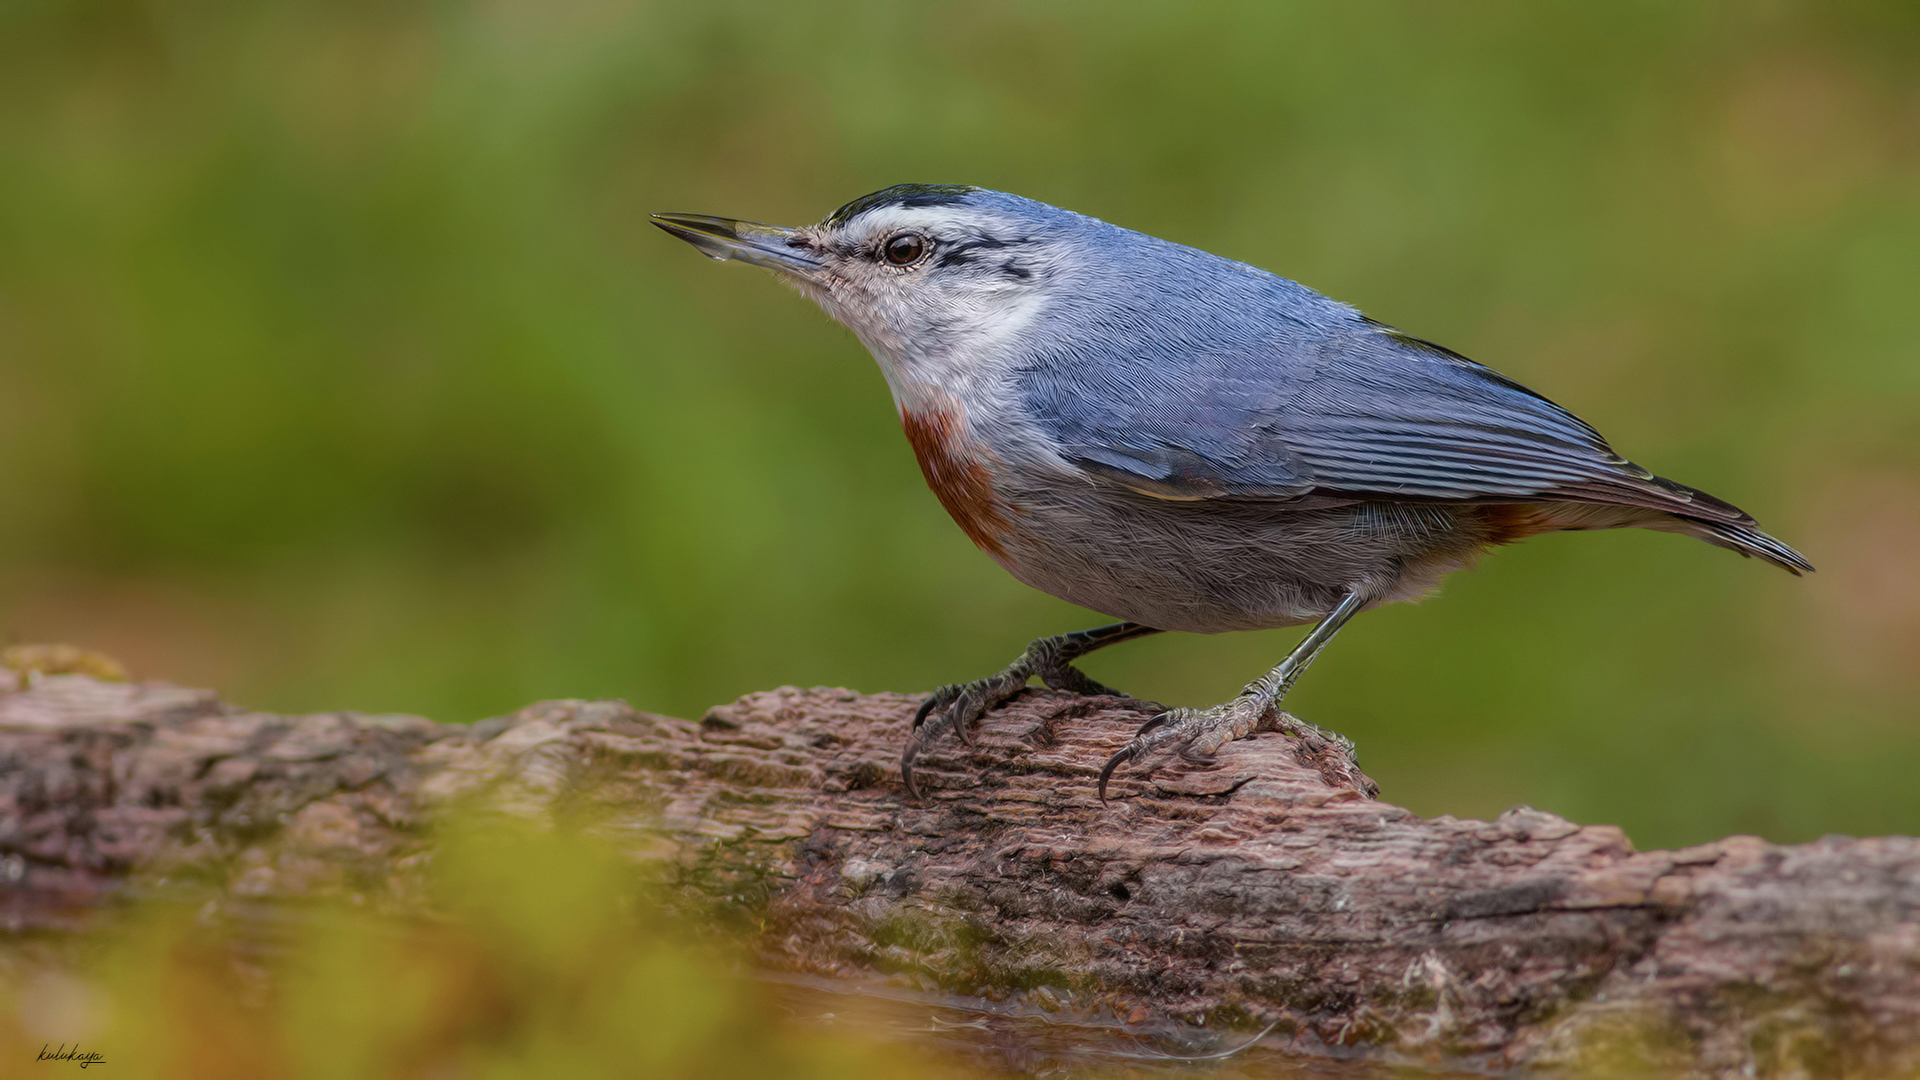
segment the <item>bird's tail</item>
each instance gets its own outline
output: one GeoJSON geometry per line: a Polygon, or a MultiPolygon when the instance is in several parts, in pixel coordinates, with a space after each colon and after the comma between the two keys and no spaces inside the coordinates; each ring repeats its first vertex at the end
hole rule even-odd
{"type": "Polygon", "coordinates": [[[1792,547],[1759,529],[1755,520],[1742,510],[1701,490],[1657,476],[1651,479],[1654,484],[1686,502],[1687,506],[1666,508],[1678,525],[1671,529],[1738,552],[1744,556],[1760,557],[1796,575],[1814,571],[1812,564],[1792,547]]]}
{"type": "Polygon", "coordinates": [[[1814,567],[1806,558],[1790,546],[1761,530],[1752,522],[1733,522],[1705,521],[1675,516],[1682,526],[1674,530],[1738,552],[1744,556],[1757,556],[1798,575],[1813,571],[1814,567]]]}
{"type": "Polygon", "coordinates": [[[1814,571],[1812,564],[1793,548],[1759,529],[1754,519],[1736,507],[1702,491],[1650,474],[1646,480],[1614,488],[1555,492],[1574,496],[1567,500],[1506,507],[1492,518],[1497,542],[1552,531],[1637,527],[1692,536],[1747,556],[1759,557],[1796,575],[1814,571]]]}

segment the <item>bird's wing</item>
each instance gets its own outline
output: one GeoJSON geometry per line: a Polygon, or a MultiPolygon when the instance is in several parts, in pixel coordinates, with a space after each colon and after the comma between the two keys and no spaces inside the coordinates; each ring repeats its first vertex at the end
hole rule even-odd
{"type": "Polygon", "coordinates": [[[1170,499],[1404,498],[1493,501],[1551,498],[1633,505],[1729,520],[1745,519],[1740,510],[1655,476],[1614,453],[1597,431],[1554,403],[1498,373],[1450,351],[1370,321],[1357,320],[1337,330],[1224,354],[1145,358],[1119,363],[1059,356],[1021,371],[1019,385],[1026,405],[1066,458],[1100,479],[1170,499]]]}

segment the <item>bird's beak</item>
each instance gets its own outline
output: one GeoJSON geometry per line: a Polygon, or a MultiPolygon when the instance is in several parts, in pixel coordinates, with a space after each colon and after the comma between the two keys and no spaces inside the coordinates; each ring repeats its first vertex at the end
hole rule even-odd
{"type": "Polygon", "coordinates": [[[796,277],[809,279],[817,276],[823,267],[810,245],[796,229],[706,215],[675,213],[656,213],[651,215],[654,224],[670,234],[688,242],[713,259],[723,261],[734,259],[796,277]]]}

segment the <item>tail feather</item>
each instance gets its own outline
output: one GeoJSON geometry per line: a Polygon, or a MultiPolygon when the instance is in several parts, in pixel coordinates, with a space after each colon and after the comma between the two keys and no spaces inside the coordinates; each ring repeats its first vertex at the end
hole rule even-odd
{"type": "Polygon", "coordinates": [[[1676,530],[1748,556],[1760,557],[1796,575],[1813,572],[1814,568],[1804,556],[1783,542],[1760,530],[1752,516],[1735,506],[1698,489],[1655,475],[1651,483],[1685,501],[1685,507],[1662,507],[1679,520],[1683,527],[1676,530]]]}
{"type": "Polygon", "coordinates": [[[1680,519],[1685,525],[1692,527],[1679,530],[1709,542],[1738,552],[1744,556],[1758,556],[1797,575],[1814,571],[1812,564],[1793,548],[1759,529],[1752,523],[1730,523],[1680,519]]]}
{"type": "Polygon", "coordinates": [[[1752,517],[1736,507],[1702,491],[1653,475],[1645,482],[1561,488],[1553,493],[1553,501],[1487,507],[1491,541],[1501,543],[1544,532],[1635,527],[1690,535],[1747,556],[1762,558],[1796,575],[1814,571],[1810,562],[1790,546],[1760,530],[1752,517]]]}

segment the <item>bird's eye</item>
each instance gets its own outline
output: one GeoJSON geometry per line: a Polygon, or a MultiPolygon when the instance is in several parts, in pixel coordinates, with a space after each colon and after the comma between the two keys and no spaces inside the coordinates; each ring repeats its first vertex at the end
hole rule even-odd
{"type": "Polygon", "coordinates": [[[926,237],[916,233],[902,233],[888,239],[883,246],[883,255],[888,263],[898,266],[908,266],[920,260],[925,254],[929,246],[926,237]]]}

